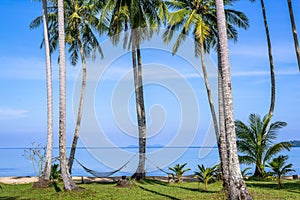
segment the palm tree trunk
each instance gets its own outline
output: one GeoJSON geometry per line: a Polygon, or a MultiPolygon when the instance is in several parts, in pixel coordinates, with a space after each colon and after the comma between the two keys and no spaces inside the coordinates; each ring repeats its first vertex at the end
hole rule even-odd
{"type": "Polygon", "coordinates": [[[207,95],[209,103],[211,114],[213,121],[215,133],[217,141],[219,140],[219,132],[218,123],[217,119],[214,105],[211,92],[210,86],[207,73],[205,61],[204,56],[205,56],[204,51],[205,53],[204,49],[203,42],[200,42],[201,50],[201,62],[203,75],[205,83],[207,95]]]}
{"type": "Polygon", "coordinates": [[[146,150],[146,126],[145,111],[144,102],[143,91],[142,70],[142,64],[140,48],[138,42],[134,41],[133,46],[135,49],[133,53],[132,53],[133,57],[132,57],[134,64],[133,62],[134,80],[135,84],[136,102],[136,107],[138,124],[139,140],[139,163],[136,171],[132,177],[138,180],[144,179],[146,174],[145,170],[146,150]],[[136,60],[138,61],[138,65],[136,65],[136,60]]]}
{"type": "MultiPolygon", "coordinates": [[[[218,149],[220,156],[221,167],[223,179],[223,187],[224,191],[228,191],[229,187],[229,175],[228,156],[227,148],[226,135],[225,124],[224,107],[223,88],[222,75],[222,71],[221,66],[219,60],[218,63],[218,94],[219,114],[219,130],[218,149]]],[[[220,58],[217,59],[220,60],[220,58]]]]}
{"type": "Polygon", "coordinates": [[[50,55],[49,36],[48,30],[47,7],[47,2],[48,1],[44,0],[42,2],[43,13],[43,17],[44,39],[45,46],[46,64],[46,76],[47,98],[47,138],[46,157],[46,161],[43,174],[42,177],[43,180],[50,180],[51,167],[52,163],[52,157],[53,135],[53,111],[52,104],[53,106],[52,89],[52,76],[51,59],[50,55]]]}
{"type": "Polygon", "coordinates": [[[63,181],[65,190],[72,190],[78,187],[75,184],[72,180],[69,173],[67,165],[66,152],[66,71],[65,44],[64,21],[64,9],[63,0],[58,0],[58,21],[59,43],[59,54],[60,58],[59,65],[59,83],[60,81],[59,88],[60,93],[59,98],[59,142],[60,164],[61,174],[63,181]]]}
{"type": "Polygon", "coordinates": [[[296,28],[294,17],[293,11],[292,4],[291,0],[287,0],[288,4],[289,11],[291,23],[293,35],[295,48],[298,64],[299,72],[300,70],[300,52],[298,40],[296,28]]]}
{"type": "Polygon", "coordinates": [[[282,181],[281,176],[278,176],[278,180],[279,188],[282,188],[282,181]]]}
{"type": "MultiPolygon", "coordinates": [[[[223,187],[224,189],[228,188],[228,177],[227,152],[226,143],[225,132],[224,121],[224,117],[222,117],[222,119],[219,117],[220,123],[220,132],[222,127],[222,134],[220,134],[215,109],[212,98],[211,91],[209,83],[208,78],[205,61],[204,58],[204,51],[203,42],[200,43],[201,49],[201,60],[203,75],[205,82],[206,89],[209,103],[212,117],[213,120],[215,133],[217,141],[220,160],[221,166],[221,170],[223,178],[223,187]],[[223,124],[221,127],[221,123],[223,124]]],[[[224,116],[224,112],[220,113],[220,110],[219,112],[219,116],[220,116],[224,116]]],[[[220,108],[223,108],[223,105],[219,105],[220,108]]],[[[224,100],[219,100],[220,103],[224,100]]]]}
{"type": "Polygon", "coordinates": [[[217,23],[218,31],[219,47],[218,51],[220,60],[219,60],[222,71],[222,77],[224,101],[225,126],[226,130],[228,155],[229,177],[229,190],[228,194],[230,199],[234,200],[241,199],[253,199],[248,190],[242,176],[239,163],[237,152],[236,139],[233,108],[232,96],[231,79],[229,58],[228,47],[227,33],[226,26],[226,22],[224,8],[224,4],[223,0],[215,0],[216,4],[217,23]]]}
{"type": "MultiPolygon", "coordinates": [[[[83,106],[85,97],[86,85],[87,73],[86,62],[84,53],[81,41],[81,39],[79,31],[78,30],[78,35],[77,39],[80,53],[81,57],[82,65],[82,86],[81,93],[78,110],[77,117],[76,125],[71,149],[68,164],[69,172],[71,175],[76,149],[77,143],[79,136],[81,121],[83,110],[83,106]]],[[[78,29],[78,24],[77,27],[78,29]]]]}
{"type": "Polygon", "coordinates": [[[264,2],[265,1],[261,0],[261,5],[264,21],[265,30],[266,34],[268,47],[268,51],[270,67],[271,85],[271,100],[269,112],[268,114],[271,116],[273,115],[273,113],[275,105],[275,80],[274,65],[272,52],[272,48],[271,43],[269,31],[266,14],[264,2]]]}

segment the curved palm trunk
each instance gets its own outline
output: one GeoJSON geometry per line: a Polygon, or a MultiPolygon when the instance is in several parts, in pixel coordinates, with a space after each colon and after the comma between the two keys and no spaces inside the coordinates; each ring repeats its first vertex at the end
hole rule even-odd
{"type": "Polygon", "coordinates": [[[217,119],[214,105],[211,92],[210,86],[207,73],[206,66],[204,58],[205,56],[204,52],[203,42],[200,42],[201,50],[201,61],[203,76],[205,83],[206,90],[209,103],[212,119],[213,119],[214,129],[217,141],[219,140],[219,132],[218,123],[217,119]]]}
{"type": "Polygon", "coordinates": [[[60,81],[59,88],[60,93],[59,98],[59,146],[60,162],[61,174],[63,181],[65,190],[72,190],[76,188],[78,188],[72,180],[69,173],[67,165],[66,152],[66,77],[65,48],[65,44],[64,21],[64,9],[63,0],[58,0],[58,21],[59,43],[59,53],[60,57],[59,66],[59,83],[60,81]]]}
{"type": "Polygon", "coordinates": [[[47,138],[46,157],[46,161],[43,174],[41,178],[44,180],[50,180],[51,167],[52,163],[52,157],[53,135],[53,111],[52,104],[53,106],[52,91],[52,76],[51,59],[50,55],[49,38],[48,28],[47,9],[47,2],[48,1],[44,0],[42,2],[43,14],[43,18],[44,40],[45,45],[46,65],[46,76],[47,98],[47,138]]]}
{"type": "Polygon", "coordinates": [[[83,110],[83,106],[85,97],[86,85],[87,73],[86,62],[84,53],[81,41],[80,34],[79,32],[78,35],[78,39],[77,37],[82,64],[82,86],[81,93],[78,110],[77,117],[76,125],[71,149],[68,163],[69,173],[71,174],[77,145],[77,143],[79,136],[81,121],[83,110]]]}
{"type": "Polygon", "coordinates": [[[293,11],[292,4],[291,0],[287,0],[288,4],[289,11],[291,23],[293,35],[295,48],[298,64],[299,72],[300,70],[300,52],[298,40],[296,28],[294,17],[293,11]]]}
{"type": "Polygon", "coordinates": [[[145,170],[146,150],[146,124],[145,113],[144,100],[143,91],[142,70],[142,64],[140,48],[139,44],[137,44],[135,40],[133,43],[133,47],[137,47],[132,51],[133,66],[135,91],[136,97],[136,107],[138,124],[139,140],[139,163],[136,171],[133,175],[132,177],[138,180],[143,179],[145,178],[145,174],[146,174],[145,170]],[[136,60],[138,61],[138,65],[136,65],[136,60]]]}
{"type": "Polygon", "coordinates": [[[261,5],[264,21],[265,30],[266,34],[268,47],[268,51],[270,67],[271,85],[271,100],[269,112],[268,114],[271,116],[273,115],[273,113],[275,105],[275,80],[274,65],[272,52],[272,48],[271,43],[269,31],[266,14],[264,2],[265,1],[261,0],[261,5]]]}
{"type": "Polygon", "coordinates": [[[215,0],[216,4],[217,23],[218,31],[219,47],[218,51],[219,55],[219,60],[222,71],[222,75],[224,106],[225,122],[226,136],[228,155],[229,177],[229,192],[228,190],[229,199],[235,200],[240,199],[253,199],[248,190],[242,176],[239,163],[237,152],[236,139],[233,107],[232,96],[231,79],[229,58],[228,47],[227,33],[226,26],[226,22],[224,8],[224,4],[223,0],[215,0]]]}

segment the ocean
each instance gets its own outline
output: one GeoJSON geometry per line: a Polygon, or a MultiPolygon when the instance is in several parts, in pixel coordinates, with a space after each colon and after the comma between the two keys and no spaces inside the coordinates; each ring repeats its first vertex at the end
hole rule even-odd
{"type": "MultiPolygon", "coordinates": [[[[118,176],[125,175],[129,176],[134,173],[138,163],[137,147],[109,148],[91,148],[79,147],[76,152],[76,159],[79,161],[74,161],[72,176],[93,176],[86,172],[78,162],[80,162],[83,166],[101,174],[112,172],[118,169],[121,169],[111,176],[118,176]]],[[[208,167],[219,163],[218,149],[214,147],[150,147],[147,150],[147,158],[145,168],[148,176],[166,176],[166,172],[171,172],[167,167],[172,167],[176,164],[182,164],[187,163],[186,167],[192,169],[186,173],[186,175],[193,174],[197,169],[197,165],[203,164],[208,167]]],[[[32,164],[31,160],[23,156],[25,150],[30,149],[26,147],[22,148],[0,148],[0,156],[1,160],[0,165],[0,177],[13,176],[36,176],[36,173],[32,164]]],[[[293,163],[293,168],[296,172],[291,173],[300,175],[300,148],[295,147],[288,151],[284,151],[279,154],[289,156],[288,163],[293,163]]],[[[54,148],[53,156],[58,156],[58,148],[54,148]]],[[[253,172],[255,167],[251,165],[252,169],[248,172],[253,172]]],[[[242,169],[249,166],[243,165],[240,165],[242,169]]]]}

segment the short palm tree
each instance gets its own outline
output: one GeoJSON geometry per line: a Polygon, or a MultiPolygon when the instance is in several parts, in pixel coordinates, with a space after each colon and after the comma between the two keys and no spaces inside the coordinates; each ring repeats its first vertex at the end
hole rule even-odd
{"type": "Polygon", "coordinates": [[[293,164],[286,164],[286,162],[288,158],[288,156],[285,156],[281,155],[279,156],[273,159],[273,160],[267,164],[267,167],[271,168],[273,172],[273,173],[276,177],[277,175],[279,188],[282,188],[282,177],[290,172],[294,172],[295,170],[292,169],[293,164]]]}
{"type": "Polygon", "coordinates": [[[192,169],[188,168],[184,169],[187,164],[187,163],[182,164],[184,165],[177,164],[173,167],[169,167],[169,170],[173,171],[176,174],[172,174],[177,178],[177,182],[179,183],[182,183],[182,177],[184,173],[192,169]]]}
{"type": "Polygon", "coordinates": [[[282,142],[274,144],[274,140],[277,138],[278,130],[286,126],[287,124],[281,121],[277,121],[273,123],[270,123],[271,119],[271,115],[266,115],[262,120],[259,115],[255,114],[251,114],[249,117],[249,125],[244,124],[243,122],[239,120],[235,121],[236,130],[237,138],[237,144],[239,152],[243,154],[239,156],[239,158],[241,163],[250,164],[255,164],[255,169],[254,176],[261,177],[265,176],[265,167],[267,162],[274,156],[278,153],[283,150],[288,150],[292,147],[291,143],[287,142],[282,142]]]}
{"type": "Polygon", "coordinates": [[[214,165],[213,167],[209,167],[205,168],[203,164],[201,165],[202,166],[198,165],[198,171],[195,172],[195,176],[197,177],[200,182],[204,183],[205,189],[206,192],[208,189],[208,184],[215,182],[217,178],[217,171],[218,165],[214,165]]]}

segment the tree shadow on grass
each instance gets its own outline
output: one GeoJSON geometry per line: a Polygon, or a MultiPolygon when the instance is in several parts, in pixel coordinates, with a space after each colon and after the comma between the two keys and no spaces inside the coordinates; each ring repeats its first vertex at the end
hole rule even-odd
{"type": "Polygon", "coordinates": [[[158,180],[152,179],[144,179],[141,183],[143,184],[144,183],[153,185],[156,184],[164,186],[168,186],[167,187],[171,185],[169,183],[158,180]]]}
{"type": "Polygon", "coordinates": [[[157,195],[164,197],[166,197],[170,199],[176,200],[180,200],[180,199],[169,195],[165,194],[152,190],[146,188],[140,185],[137,185],[139,188],[148,192],[150,192],[157,195]]]}
{"type": "Polygon", "coordinates": [[[21,198],[19,197],[13,197],[3,196],[5,197],[0,197],[0,200],[17,200],[21,198]]]}
{"type": "MultiPolygon", "coordinates": [[[[276,190],[280,188],[276,182],[250,182],[252,183],[247,183],[247,186],[251,187],[267,189],[273,190],[276,189],[276,190]]],[[[285,182],[284,181],[283,186],[280,190],[286,191],[294,193],[300,194],[300,183],[298,182],[285,182]]]]}
{"type": "Polygon", "coordinates": [[[210,193],[216,193],[219,191],[213,191],[207,190],[207,191],[201,188],[194,188],[186,187],[178,185],[174,185],[173,187],[176,187],[182,189],[191,191],[195,192],[210,193]]]}

